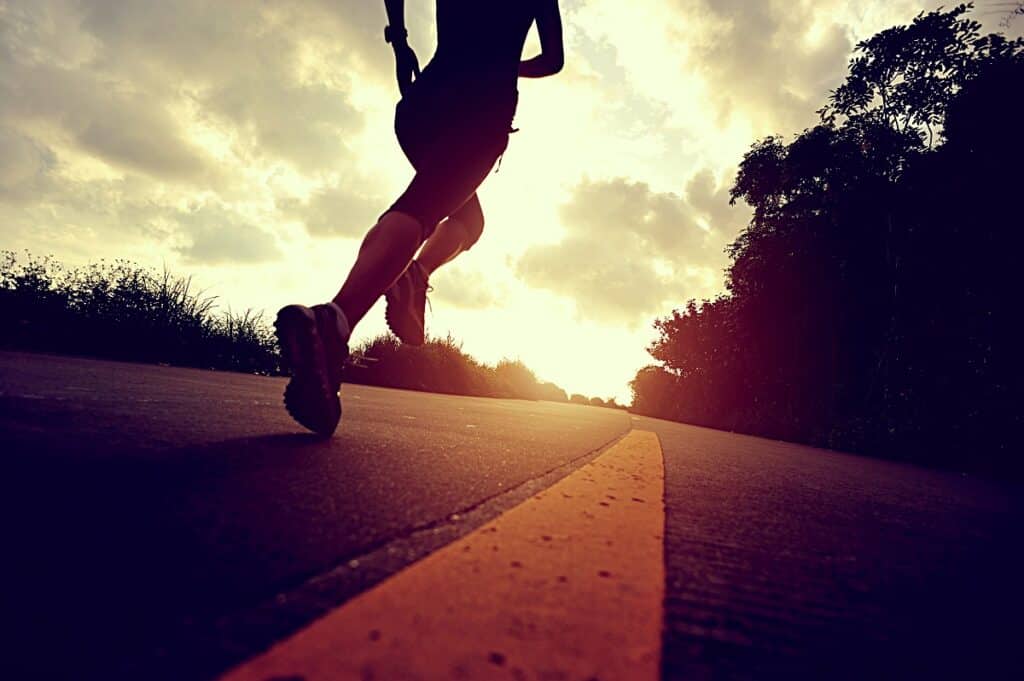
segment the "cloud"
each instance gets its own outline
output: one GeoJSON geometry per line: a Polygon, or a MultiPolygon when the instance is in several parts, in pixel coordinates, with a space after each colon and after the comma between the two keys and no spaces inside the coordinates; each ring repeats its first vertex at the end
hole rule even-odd
{"type": "Polygon", "coordinates": [[[56,158],[52,150],[39,142],[14,130],[0,126],[0,198],[8,200],[15,199],[23,200],[32,196],[47,182],[48,176],[56,164],[56,158]]]}
{"type": "Polygon", "coordinates": [[[240,163],[284,161],[307,173],[334,169],[351,160],[347,142],[363,128],[362,113],[349,101],[359,67],[369,62],[356,49],[368,49],[370,24],[376,21],[363,2],[322,3],[212,3],[195,0],[145,2],[36,0],[0,6],[0,58],[5,63],[0,83],[0,124],[44,131],[55,148],[70,147],[122,171],[147,173],[156,180],[209,186],[233,154],[240,163]]]}
{"type": "Polygon", "coordinates": [[[5,77],[0,80],[0,122],[13,127],[30,126],[37,129],[45,126],[58,143],[70,143],[87,154],[120,168],[140,171],[165,180],[198,180],[208,174],[210,160],[197,146],[186,139],[180,124],[161,100],[106,80],[93,73],[75,71],[50,64],[15,61],[5,66],[5,77]]]}
{"type": "Polygon", "coordinates": [[[692,49],[690,63],[700,69],[707,84],[707,92],[723,120],[735,114],[760,114],[785,131],[799,129],[812,121],[813,112],[823,104],[828,91],[840,81],[853,45],[849,28],[834,20],[838,13],[826,3],[768,1],[752,3],[742,0],[688,0],[678,4],[687,16],[700,16],[705,29],[697,41],[693,32],[686,33],[692,49]]]}
{"type": "Polygon", "coordinates": [[[725,263],[722,247],[735,235],[744,220],[744,211],[729,208],[726,189],[715,186],[710,173],[698,173],[687,187],[686,196],[655,192],[645,183],[619,179],[584,182],[577,186],[568,202],[561,207],[561,218],[567,236],[557,245],[529,247],[515,266],[518,276],[529,285],[572,298],[581,317],[610,323],[638,324],[668,307],[691,298],[711,295],[720,281],[719,273],[725,263]]]}
{"type": "Polygon", "coordinates": [[[815,113],[832,89],[841,83],[854,43],[898,22],[906,22],[927,5],[938,4],[929,0],[700,0],[634,0],[626,4],[617,0],[584,0],[570,15],[573,30],[583,33],[584,41],[613,46],[614,55],[604,58],[625,70],[625,80],[644,98],[664,104],[671,115],[664,126],[677,138],[685,138],[713,153],[734,153],[747,145],[752,136],[796,132],[816,121],[815,113]]]}
{"type": "Polygon", "coordinates": [[[248,264],[265,262],[278,258],[279,252],[276,240],[271,234],[221,206],[206,204],[192,210],[179,212],[176,217],[176,221],[191,243],[176,248],[189,262],[208,265],[230,263],[248,264]]]}
{"type": "Polygon", "coordinates": [[[333,236],[350,237],[361,237],[376,221],[380,214],[384,212],[388,204],[378,196],[365,193],[355,187],[340,182],[340,184],[323,187],[311,193],[309,199],[304,201],[289,197],[278,201],[278,207],[284,215],[300,220],[311,235],[327,237],[333,236]]]}
{"type": "MultiPolygon", "coordinates": [[[[388,49],[380,37],[384,8],[361,0],[242,3],[212,3],[201,0],[126,3],[113,0],[12,0],[0,5],[0,201],[7,235],[27,241],[34,230],[54,236],[35,240],[48,249],[63,229],[78,250],[106,254],[112,239],[138,253],[147,240],[151,250],[172,249],[190,263],[253,263],[275,258],[279,253],[275,205],[292,207],[314,237],[363,233],[386,205],[342,183],[356,162],[349,144],[363,132],[365,114],[351,102],[351,93],[360,86],[391,79],[388,49]]],[[[378,179],[368,171],[362,182],[369,187],[378,179]]]]}
{"type": "Polygon", "coordinates": [[[132,59],[129,69],[133,82],[171,79],[198,110],[198,117],[215,122],[233,139],[236,152],[246,157],[287,160],[306,172],[327,168],[347,155],[345,140],[357,133],[362,125],[361,114],[347,101],[351,82],[343,70],[353,56],[344,39],[356,32],[351,25],[329,20],[333,15],[315,4],[271,2],[266,4],[198,2],[194,0],[174,3],[94,3],[82,24],[98,38],[108,54],[101,62],[111,69],[113,56],[132,59]]]}
{"type": "Polygon", "coordinates": [[[237,79],[227,83],[203,97],[201,101],[208,112],[228,122],[233,128],[240,151],[250,157],[288,160],[303,171],[311,172],[330,168],[349,158],[349,151],[344,139],[357,135],[362,125],[362,117],[348,102],[344,94],[323,84],[292,84],[285,81],[255,77],[237,79]]]}
{"type": "Polygon", "coordinates": [[[431,277],[431,284],[434,290],[431,295],[435,300],[442,301],[454,307],[472,310],[481,310],[494,307],[504,301],[509,293],[502,287],[495,285],[491,279],[479,271],[466,269],[457,265],[441,269],[431,277]]]}

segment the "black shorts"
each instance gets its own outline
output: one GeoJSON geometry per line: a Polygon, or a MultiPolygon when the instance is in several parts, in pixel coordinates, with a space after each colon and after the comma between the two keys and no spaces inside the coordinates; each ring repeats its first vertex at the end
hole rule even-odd
{"type": "Polygon", "coordinates": [[[413,84],[396,108],[395,129],[400,146],[416,171],[411,183],[390,209],[408,214],[420,222],[424,240],[430,236],[439,222],[448,217],[458,218],[459,211],[474,194],[506,149],[518,93],[502,97],[450,84],[436,84],[429,79],[421,79],[413,84]]]}

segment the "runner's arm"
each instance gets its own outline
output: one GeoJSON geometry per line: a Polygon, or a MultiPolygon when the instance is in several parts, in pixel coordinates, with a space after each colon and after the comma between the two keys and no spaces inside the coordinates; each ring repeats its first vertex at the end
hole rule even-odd
{"type": "Polygon", "coordinates": [[[405,29],[404,14],[404,0],[385,0],[385,7],[389,26],[399,31],[405,29]]]}
{"type": "Polygon", "coordinates": [[[558,0],[541,0],[540,5],[536,18],[537,27],[541,44],[541,53],[537,56],[520,63],[519,76],[529,78],[540,78],[556,74],[561,70],[564,64],[564,57],[563,34],[558,0]]]}
{"type": "Polygon", "coordinates": [[[407,42],[404,18],[404,0],[385,0],[385,7],[389,23],[386,33],[386,38],[391,44],[396,58],[396,77],[400,91],[404,95],[407,89],[414,79],[419,77],[420,71],[418,60],[414,52],[407,42]]]}

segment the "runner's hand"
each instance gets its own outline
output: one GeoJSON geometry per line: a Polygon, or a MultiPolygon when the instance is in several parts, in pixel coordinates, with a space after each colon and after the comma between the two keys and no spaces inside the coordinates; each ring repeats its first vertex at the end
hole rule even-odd
{"type": "Polygon", "coordinates": [[[420,74],[419,62],[415,53],[409,45],[404,41],[393,43],[396,62],[396,76],[400,92],[404,96],[408,88],[414,80],[414,78],[418,78],[420,74]]]}

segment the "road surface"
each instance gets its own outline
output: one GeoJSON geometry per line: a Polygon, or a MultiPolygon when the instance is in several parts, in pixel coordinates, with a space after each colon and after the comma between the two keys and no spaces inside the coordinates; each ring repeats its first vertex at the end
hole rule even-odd
{"type": "Polygon", "coordinates": [[[665,678],[899,678],[954,676],[1012,677],[1022,666],[1019,642],[1022,568],[1020,486],[631,416],[621,411],[561,404],[467,398],[345,385],[343,427],[327,441],[304,434],[279,406],[283,379],[3,352],[0,356],[0,430],[4,598],[9,661],[22,677],[213,679],[365,596],[414,571],[420,560],[472,539],[488,522],[502,522],[558,484],[570,484],[638,432],[650,434],[663,474],[663,532],[656,535],[664,553],[660,674],[665,678]]]}

